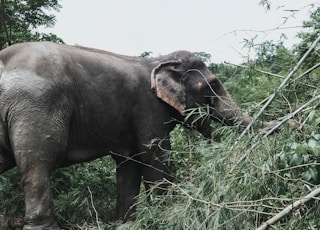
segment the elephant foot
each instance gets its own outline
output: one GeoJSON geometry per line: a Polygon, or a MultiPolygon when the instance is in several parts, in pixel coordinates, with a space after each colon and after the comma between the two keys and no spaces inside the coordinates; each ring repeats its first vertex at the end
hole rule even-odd
{"type": "Polygon", "coordinates": [[[61,230],[61,228],[57,225],[59,224],[54,223],[54,224],[49,226],[45,225],[36,226],[30,225],[25,225],[23,229],[24,230],[61,230]]]}

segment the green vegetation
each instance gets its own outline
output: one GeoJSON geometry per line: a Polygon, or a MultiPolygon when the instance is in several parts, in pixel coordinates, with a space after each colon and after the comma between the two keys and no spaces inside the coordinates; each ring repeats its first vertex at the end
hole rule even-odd
{"type": "MultiPolygon", "coordinates": [[[[316,188],[320,181],[320,166],[319,162],[320,146],[320,137],[319,92],[320,68],[311,69],[306,63],[309,59],[305,60],[304,64],[279,93],[263,113],[261,119],[270,120],[287,116],[307,103],[313,101],[300,112],[295,118],[300,123],[295,131],[284,125],[281,130],[266,138],[265,132],[256,130],[240,137],[238,127],[223,127],[218,124],[213,124],[213,143],[207,143],[194,133],[179,127],[172,134],[173,157],[176,163],[177,173],[176,179],[166,197],[155,197],[149,204],[145,199],[138,208],[137,219],[130,227],[134,229],[255,229],[285,208],[306,195],[316,188]]],[[[264,104],[266,100],[283,81],[296,64],[301,56],[295,49],[291,50],[286,49],[282,44],[275,44],[270,40],[261,45],[256,60],[237,66],[210,64],[210,69],[224,81],[234,99],[251,113],[256,114],[264,104]]],[[[320,228],[318,220],[320,207],[319,199],[314,199],[295,210],[272,225],[274,229],[316,229],[320,228]]],[[[320,65],[315,63],[315,67],[320,65]]]]}
{"type": "Polygon", "coordinates": [[[47,13],[52,10],[57,11],[62,7],[58,4],[58,0],[30,0],[26,1],[8,0],[0,0],[0,50],[15,43],[30,41],[53,41],[63,43],[62,39],[53,34],[38,33],[35,29],[41,26],[48,27],[54,26],[55,22],[55,16],[47,13]]]}
{"type": "MultiPolygon", "coordinates": [[[[297,129],[290,129],[285,123],[280,130],[265,138],[265,130],[251,130],[243,136],[238,127],[226,127],[213,122],[213,137],[210,144],[196,132],[177,126],[171,134],[172,150],[168,155],[175,173],[175,179],[168,191],[167,195],[147,197],[144,193],[140,196],[135,221],[127,224],[113,223],[112,218],[115,207],[115,166],[109,156],[92,162],[57,170],[52,179],[53,192],[55,196],[55,206],[59,223],[69,229],[113,229],[117,227],[124,229],[254,229],[318,187],[320,180],[320,95],[319,87],[320,77],[319,51],[319,43],[314,50],[303,62],[296,72],[279,92],[259,118],[263,120],[284,119],[295,111],[301,109],[294,119],[298,122],[297,129]]],[[[196,53],[208,64],[211,71],[222,80],[237,104],[252,115],[257,114],[269,98],[282,83],[320,34],[320,8],[315,8],[308,21],[304,22],[304,29],[299,33],[300,43],[291,49],[286,48],[282,42],[266,41],[257,48],[257,57],[240,66],[210,63],[210,55],[203,52],[196,53]]],[[[0,211],[5,217],[4,226],[9,229],[20,225],[24,213],[23,198],[17,170],[13,169],[0,177],[0,211]]],[[[272,225],[271,229],[320,229],[319,221],[320,205],[319,198],[315,198],[294,210],[272,225]]],[[[266,8],[270,7],[270,1],[260,1],[266,8]]],[[[146,51],[145,57],[151,53],[146,51]]]]}

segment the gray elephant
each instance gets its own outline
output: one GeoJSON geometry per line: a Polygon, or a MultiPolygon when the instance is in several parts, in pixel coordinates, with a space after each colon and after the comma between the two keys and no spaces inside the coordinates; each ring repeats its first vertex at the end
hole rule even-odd
{"type": "MultiPolygon", "coordinates": [[[[210,116],[203,119],[195,119],[191,115],[186,123],[188,127],[193,126],[206,137],[210,138],[210,121],[215,120],[228,125],[238,124],[245,126],[251,121],[250,117],[237,108],[219,80],[213,75],[199,58],[186,51],[179,51],[156,58],[147,58],[123,56],[104,51],[81,47],[62,45],[47,42],[25,43],[14,45],[0,52],[0,174],[17,165],[20,171],[25,198],[25,222],[24,229],[59,229],[54,217],[52,195],[50,189],[49,177],[54,169],[81,162],[89,161],[111,153],[117,164],[117,193],[116,216],[126,220],[134,208],[135,201],[142,179],[148,189],[154,183],[165,178],[171,180],[170,172],[163,160],[162,149],[170,149],[168,134],[179,121],[183,122],[190,108],[205,106],[210,110],[210,116]],[[154,141],[151,147],[146,144],[154,141]]],[[[273,123],[261,123],[261,127],[269,126],[273,123]]],[[[162,192],[164,187],[160,187],[157,191],[162,192]]]]}

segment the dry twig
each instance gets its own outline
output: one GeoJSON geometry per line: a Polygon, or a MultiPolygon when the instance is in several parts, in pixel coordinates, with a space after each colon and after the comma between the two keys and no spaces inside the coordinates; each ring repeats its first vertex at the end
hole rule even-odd
{"type": "Polygon", "coordinates": [[[90,194],[91,204],[93,209],[95,213],[96,222],[99,230],[101,229],[99,223],[98,213],[94,205],[93,200],[92,193],[88,185],[87,188],[90,194]]]}

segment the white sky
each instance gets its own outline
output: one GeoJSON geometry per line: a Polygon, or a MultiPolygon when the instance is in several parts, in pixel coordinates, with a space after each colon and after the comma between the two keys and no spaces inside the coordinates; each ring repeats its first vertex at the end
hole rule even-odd
{"type": "Polygon", "coordinates": [[[287,34],[288,38],[287,42],[288,46],[294,44],[294,38],[297,31],[302,29],[292,29],[272,30],[262,33],[256,32],[281,27],[300,26],[302,20],[307,20],[310,8],[307,4],[315,3],[319,7],[318,0],[272,0],[272,10],[267,12],[263,7],[258,5],[259,0],[164,0],[160,1],[150,0],[92,0],[88,1],[70,0],[61,0],[62,9],[56,14],[57,20],[55,27],[47,29],[44,32],[51,32],[62,38],[68,44],[77,44],[102,49],[122,54],[138,56],[145,51],[152,51],[154,56],[165,54],[181,49],[197,52],[203,51],[211,54],[213,62],[217,63],[227,61],[234,63],[239,63],[243,60],[241,56],[247,56],[247,50],[242,48],[244,39],[249,39],[259,34],[258,42],[265,40],[278,40],[281,33],[287,34]],[[284,18],[292,13],[287,10],[302,10],[297,12],[294,18],[290,17],[287,23],[283,26],[284,18]]]}

